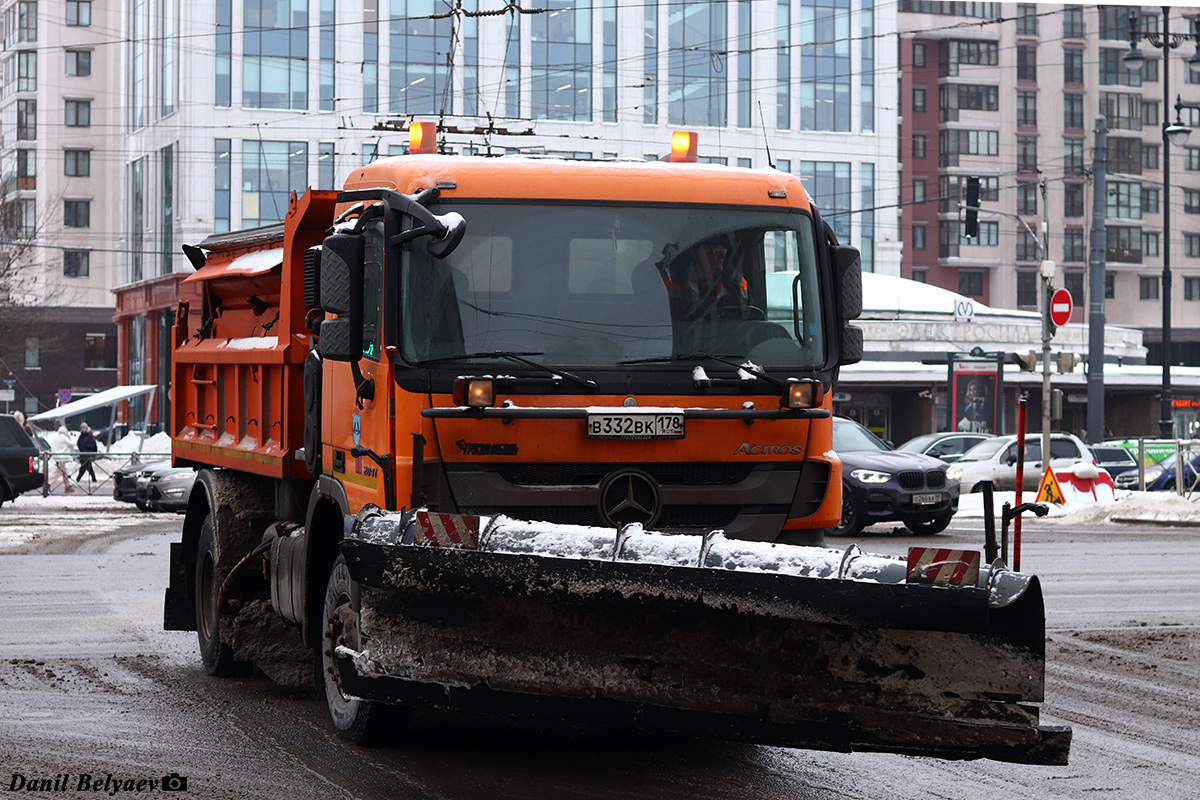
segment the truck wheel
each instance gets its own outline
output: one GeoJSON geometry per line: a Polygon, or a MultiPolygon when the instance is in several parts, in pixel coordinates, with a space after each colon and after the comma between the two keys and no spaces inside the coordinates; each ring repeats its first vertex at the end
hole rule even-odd
{"type": "Polygon", "coordinates": [[[207,673],[216,676],[227,676],[234,673],[235,663],[232,649],[220,640],[221,615],[218,610],[219,593],[223,578],[216,569],[213,539],[212,517],[209,513],[202,523],[196,551],[195,582],[195,604],[197,636],[203,664],[207,673]]]}
{"type": "Polygon", "coordinates": [[[939,533],[947,528],[952,518],[952,514],[948,514],[931,520],[905,520],[904,524],[907,529],[913,533],[930,535],[939,533]]]}
{"type": "Polygon", "coordinates": [[[343,693],[334,658],[334,649],[342,645],[356,651],[360,649],[359,628],[359,610],[350,575],[343,556],[339,555],[332,567],[328,581],[324,605],[325,626],[321,654],[326,700],[336,732],[342,738],[358,744],[371,744],[381,740],[390,721],[395,719],[393,709],[384,704],[348,696],[343,693]]]}

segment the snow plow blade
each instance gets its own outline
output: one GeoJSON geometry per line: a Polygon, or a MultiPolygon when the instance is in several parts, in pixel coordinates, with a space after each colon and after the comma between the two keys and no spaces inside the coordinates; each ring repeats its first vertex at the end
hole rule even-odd
{"type": "Polygon", "coordinates": [[[984,758],[1029,764],[1066,765],[1071,729],[1039,725],[1037,703],[1044,698],[1044,607],[1037,578],[985,566],[973,585],[909,583],[904,559],[841,551],[727,540],[720,532],[703,537],[530,524],[497,517],[486,530],[440,546],[414,545],[412,515],[382,515],[341,547],[360,592],[362,651],[338,650],[340,682],[345,694],[404,705],[615,723],[680,734],[813,749],[890,752],[954,759],[984,758]]]}

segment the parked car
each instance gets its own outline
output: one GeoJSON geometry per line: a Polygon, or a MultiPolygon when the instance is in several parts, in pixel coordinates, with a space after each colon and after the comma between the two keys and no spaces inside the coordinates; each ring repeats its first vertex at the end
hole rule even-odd
{"type": "Polygon", "coordinates": [[[834,417],[833,446],[842,462],[843,508],[841,523],[829,533],[844,536],[855,535],[869,524],[897,520],[914,533],[937,534],[947,527],[958,507],[959,489],[957,481],[947,479],[947,464],[934,457],[914,452],[894,450],[861,425],[847,418],[834,417]]]}
{"type": "Polygon", "coordinates": [[[185,512],[196,477],[195,469],[169,467],[164,469],[148,471],[139,476],[137,480],[137,503],[143,510],[167,512],[185,512]]]}
{"type": "MultiPolygon", "coordinates": [[[[1016,470],[1018,458],[1017,434],[992,437],[975,446],[950,467],[948,476],[960,482],[962,493],[981,491],[980,481],[991,480],[996,491],[1013,491],[1016,487],[1016,470]]],[[[1052,433],[1050,443],[1051,453],[1050,466],[1057,470],[1082,462],[1094,464],[1093,454],[1078,437],[1068,433],[1052,433]]],[[[1022,491],[1037,491],[1043,472],[1040,432],[1026,435],[1022,491]]]]}
{"type": "Polygon", "coordinates": [[[137,503],[139,508],[145,511],[144,502],[139,502],[137,494],[137,481],[139,477],[153,471],[171,468],[171,460],[157,460],[148,462],[135,462],[119,468],[112,473],[113,483],[114,483],[113,494],[114,499],[119,501],[137,503]]]}
{"type": "Polygon", "coordinates": [[[26,432],[18,420],[13,415],[0,415],[0,505],[15,498],[22,493],[43,486],[43,474],[40,470],[40,461],[38,447],[26,432]]]}
{"type": "Polygon", "coordinates": [[[948,463],[956,462],[963,453],[993,435],[988,433],[971,433],[947,431],[942,432],[919,435],[899,445],[896,449],[899,450],[920,453],[934,457],[948,463]]]}
{"type": "MultiPolygon", "coordinates": [[[[1146,491],[1176,491],[1177,456],[1173,453],[1160,460],[1156,465],[1146,468],[1146,491]]],[[[1189,490],[1196,484],[1197,474],[1200,470],[1200,455],[1186,453],[1183,462],[1183,485],[1185,490],[1189,490]]]]}
{"type": "Polygon", "coordinates": [[[1097,466],[1104,468],[1115,481],[1121,475],[1132,471],[1134,475],[1134,480],[1136,484],[1137,459],[1130,451],[1120,445],[1110,444],[1096,444],[1088,446],[1097,466]]]}

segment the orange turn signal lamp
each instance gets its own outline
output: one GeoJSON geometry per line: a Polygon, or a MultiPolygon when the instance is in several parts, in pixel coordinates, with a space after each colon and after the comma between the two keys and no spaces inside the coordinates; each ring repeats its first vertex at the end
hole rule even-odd
{"type": "Polygon", "coordinates": [[[493,406],[495,402],[495,386],[493,378],[479,378],[459,377],[454,380],[452,392],[452,398],[455,405],[480,408],[493,406]]]}
{"type": "Polygon", "coordinates": [[[409,154],[436,154],[438,149],[437,144],[437,128],[436,123],[429,121],[412,121],[409,129],[410,137],[409,154]]]}
{"type": "Polygon", "coordinates": [[[672,133],[670,162],[693,163],[697,162],[698,133],[690,131],[676,131],[672,133]]]}
{"type": "Polygon", "coordinates": [[[790,381],[787,385],[786,395],[784,399],[787,407],[792,409],[801,408],[814,408],[820,406],[823,400],[823,384],[819,381],[808,379],[790,381]]]}

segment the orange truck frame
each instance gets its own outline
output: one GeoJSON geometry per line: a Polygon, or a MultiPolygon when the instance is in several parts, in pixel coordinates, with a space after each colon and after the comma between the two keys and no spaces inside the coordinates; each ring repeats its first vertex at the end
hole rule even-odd
{"type": "MultiPolygon", "coordinates": [[[[356,168],[341,192],[312,190],[293,197],[283,224],[211,236],[188,252],[201,307],[180,303],[174,337],[172,432],[174,461],[200,468],[179,541],[172,549],[165,627],[197,631],[204,666],[215,675],[252,660],[278,680],[310,681],[314,652],[335,726],[347,739],[366,740],[395,720],[382,709],[403,706],[483,707],[482,698],[606,696],[643,720],[649,707],[683,710],[686,731],[704,729],[697,716],[727,714],[707,700],[725,679],[707,674],[705,691],[655,688],[655,642],[636,655],[614,651],[635,611],[621,604],[670,586],[716,615],[711,598],[730,590],[756,606],[769,589],[738,575],[638,571],[593,577],[625,588],[619,606],[581,601],[575,578],[598,568],[593,561],[482,553],[508,520],[524,520],[533,534],[608,531],[624,540],[647,529],[696,540],[708,554],[717,538],[761,547],[823,544],[820,533],[841,518],[841,465],[832,450],[831,397],[840,365],[862,358],[858,251],[837,243],[798,180],[786,173],[697,164],[688,134],[669,160],[640,162],[446,156],[428,152],[436,136],[427,135],[408,155],[356,168]],[[392,635],[409,638],[400,650],[449,653],[440,668],[381,666],[363,654],[392,635]],[[615,684],[566,685],[528,675],[569,652],[574,675],[619,671],[615,684]],[[543,626],[557,652],[516,632],[543,626]],[[379,690],[362,678],[376,668],[391,679],[379,690]],[[478,646],[487,652],[470,664],[461,661],[478,646]],[[469,634],[455,626],[478,611],[469,634]],[[511,665],[485,676],[482,663],[511,665]]],[[[1020,744],[955,745],[952,758],[1019,750],[1019,760],[1045,760],[1046,736],[1020,719],[1020,744]]],[[[743,738],[847,749],[851,740],[795,721],[786,733],[741,732],[743,738]]],[[[721,617],[704,638],[679,643],[679,664],[656,672],[667,677],[732,636],[741,623],[721,617]]],[[[827,580],[815,590],[831,608],[868,608],[890,599],[836,591],[827,580]]],[[[852,747],[944,754],[931,744],[891,742],[868,730],[852,747]]],[[[786,627],[744,650],[781,648],[795,630],[786,627]]],[[[1021,658],[1038,663],[1041,640],[1034,634],[1021,658]]],[[[656,618],[642,627],[680,629],[679,618],[656,618]]],[[[782,691],[773,673],[756,691],[782,691]]],[[[663,600],[636,604],[662,615],[663,600]]]]}

